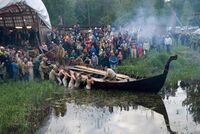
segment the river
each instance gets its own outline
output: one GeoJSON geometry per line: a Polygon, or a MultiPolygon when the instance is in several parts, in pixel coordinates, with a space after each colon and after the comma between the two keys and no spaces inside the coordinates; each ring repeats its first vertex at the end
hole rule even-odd
{"type": "Polygon", "coordinates": [[[51,114],[46,118],[41,127],[37,132],[39,134],[168,134],[176,132],[176,133],[185,134],[191,133],[196,134],[200,134],[200,98],[199,85],[191,85],[193,86],[181,88],[180,86],[177,88],[169,88],[164,91],[158,95],[152,94],[139,93],[110,91],[95,90],[87,91],[82,90],[80,91],[74,91],[66,94],[52,103],[53,106],[51,114]]]}

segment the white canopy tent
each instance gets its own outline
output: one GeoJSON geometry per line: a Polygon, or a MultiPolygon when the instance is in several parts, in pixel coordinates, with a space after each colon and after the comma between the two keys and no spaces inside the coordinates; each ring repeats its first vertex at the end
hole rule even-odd
{"type": "MultiPolygon", "coordinates": [[[[26,21],[26,19],[24,19],[24,17],[29,16],[30,19],[31,17],[33,21],[32,22],[37,19],[36,18],[35,16],[36,14],[49,29],[53,28],[51,26],[51,25],[49,16],[47,10],[45,6],[41,0],[0,0],[0,16],[0,21],[2,21],[2,25],[4,22],[4,24],[10,20],[10,22],[12,21],[13,23],[18,22],[15,19],[19,18],[19,15],[22,15],[22,17],[20,16],[22,19],[22,21],[26,21]],[[25,5],[26,6],[30,7],[30,9],[25,9],[25,5]],[[16,9],[12,8],[14,9],[11,8],[15,6],[17,6],[18,7],[16,9]],[[1,15],[3,16],[7,16],[4,18],[6,18],[4,21],[4,19],[1,15]],[[12,15],[11,17],[8,15],[12,15]],[[29,13],[24,13],[27,12],[29,13]],[[17,9],[17,12],[16,10],[17,9]],[[33,13],[34,12],[36,13],[33,13]]],[[[16,27],[16,24],[12,24],[11,26],[15,25],[16,27]]],[[[24,22],[23,22],[24,24],[26,23],[24,22]]]]}

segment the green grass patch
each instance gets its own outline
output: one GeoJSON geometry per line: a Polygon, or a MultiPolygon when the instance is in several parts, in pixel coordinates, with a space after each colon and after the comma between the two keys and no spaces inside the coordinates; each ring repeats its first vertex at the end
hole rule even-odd
{"type": "Polygon", "coordinates": [[[39,111],[44,107],[45,107],[46,103],[45,99],[51,97],[53,92],[58,91],[56,90],[62,91],[61,87],[56,87],[56,84],[52,83],[48,81],[34,81],[28,82],[18,81],[16,82],[12,81],[9,81],[2,83],[1,81],[0,86],[0,133],[12,133],[10,132],[19,133],[28,133],[30,132],[32,128],[37,127],[36,123],[33,127],[33,122],[30,122],[30,118],[38,118],[36,117],[32,117],[31,113],[34,113],[35,111],[39,111]]]}
{"type": "Polygon", "coordinates": [[[166,62],[170,56],[171,55],[177,54],[178,55],[178,59],[177,60],[172,62],[170,66],[170,68],[166,83],[168,85],[175,84],[179,80],[187,81],[188,80],[199,80],[200,78],[200,53],[184,46],[177,45],[173,47],[172,52],[171,54],[170,54],[163,50],[164,51],[158,52],[153,50],[146,55],[141,58],[124,60],[121,65],[117,67],[117,70],[122,71],[127,73],[136,74],[142,76],[147,76],[147,77],[156,75],[162,73],[166,62]]]}

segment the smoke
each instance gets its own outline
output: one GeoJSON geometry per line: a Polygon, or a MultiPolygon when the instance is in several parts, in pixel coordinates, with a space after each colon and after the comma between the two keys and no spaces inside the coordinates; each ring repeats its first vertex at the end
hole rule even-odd
{"type": "Polygon", "coordinates": [[[165,34],[167,26],[170,25],[170,21],[168,16],[157,15],[155,10],[153,6],[149,6],[148,8],[140,8],[136,11],[136,15],[131,18],[133,19],[129,19],[129,21],[126,20],[127,16],[130,16],[129,13],[125,14],[121,17],[118,18],[114,24],[117,28],[117,32],[123,32],[127,31],[130,33],[137,33],[141,36],[145,38],[150,38],[156,34],[165,34]]]}

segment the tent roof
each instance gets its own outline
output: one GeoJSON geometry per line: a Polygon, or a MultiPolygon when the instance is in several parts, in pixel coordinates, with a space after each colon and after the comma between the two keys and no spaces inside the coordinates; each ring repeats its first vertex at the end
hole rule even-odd
{"type": "Polygon", "coordinates": [[[23,26],[33,25],[34,22],[37,21],[36,15],[40,16],[39,17],[48,28],[51,29],[51,25],[49,16],[47,10],[45,6],[41,0],[0,0],[0,26],[3,25],[9,27],[17,26],[21,26],[20,24],[24,23],[23,24],[23,26]]]}

